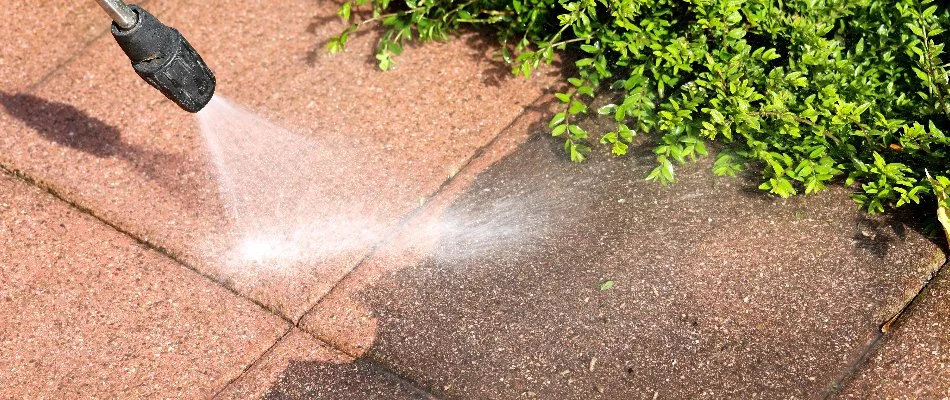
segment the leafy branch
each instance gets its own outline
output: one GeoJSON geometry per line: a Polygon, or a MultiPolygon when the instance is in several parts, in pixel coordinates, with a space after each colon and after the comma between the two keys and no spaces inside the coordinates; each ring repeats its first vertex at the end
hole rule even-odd
{"type": "Polygon", "coordinates": [[[568,89],[555,95],[563,106],[549,121],[552,136],[564,141],[564,150],[572,162],[581,162],[595,155],[598,144],[617,157],[627,154],[636,134],[654,134],[656,166],[645,178],[665,184],[675,183],[677,165],[706,156],[708,142],[719,142],[713,173],[733,176],[750,167],[761,176],[761,189],[782,197],[819,192],[832,183],[843,183],[853,191],[852,198],[872,214],[903,205],[942,201],[950,180],[950,139],[941,131],[950,125],[950,62],[944,59],[944,44],[950,24],[950,6],[933,0],[818,1],[795,2],[767,0],[406,0],[391,4],[389,0],[355,0],[341,5],[340,16],[350,24],[327,45],[330,52],[342,51],[351,33],[375,21],[385,30],[376,48],[381,69],[392,68],[405,40],[443,40],[467,26],[482,26],[497,34],[502,59],[510,64],[513,73],[527,78],[543,64],[551,64],[557,53],[568,53],[574,68],[568,89]],[[612,118],[615,128],[607,132],[589,132],[582,127],[586,118],[612,118]],[[354,8],[372,4],[373,17],[352,22],[354,8]],[[620,100],[597,108],[595,117],[588,109],[601,94],[620,100]]]}

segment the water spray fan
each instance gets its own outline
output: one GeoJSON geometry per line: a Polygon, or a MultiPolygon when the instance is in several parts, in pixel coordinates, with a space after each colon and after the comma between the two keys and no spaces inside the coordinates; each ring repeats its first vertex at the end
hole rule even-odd
{"type": "Polygon", "coordinates": [[[214,75],[197,52],[177,30],[163,24],[151,14],[136,5],[127,5],[121,0],[96,0],[113,20],[111,32],[116,41],[131,61],[133,68],[140,77],[186,111],[196,113],[206,106],[214,94],[216,80],[214,75]]]}

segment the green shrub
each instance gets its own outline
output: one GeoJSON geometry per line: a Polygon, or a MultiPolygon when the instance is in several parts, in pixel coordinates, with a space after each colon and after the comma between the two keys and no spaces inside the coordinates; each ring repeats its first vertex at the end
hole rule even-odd
{"type": "Polygon", "coordinates": [[[871,213],[940,197],[950,175],[946,157],[950,141],[943,131],[950,129],[950,87],[944,45],[950,25],[950,6],[930,0],[411,0],[397,3],[381,0],[358,0],[342,4],[339,15],[353,23],[327,45],[330,53],[342,50],[349,36],[362,25],[376,21],[385,28],[376,52],[380,68],[391,69],[406,40],[442,40],[465,26],[483,26],[497,34],[501,45],[499,52],[517,74],[528,76],[541,62],[551,63],[556,51],[570,52],[577,74],[569,79],[571,90],[556,95],[565,107],[550,120],[551,134],[564,140],[564,148],[572,161],[583,162],[593,144],[607,145],[613,154],[624,156],[637,133],[655,133],[660,138],[655,150],[657,165],[647,178],[665,184],[675,182],[675,165],[706,154],[706,142],[715,141],[724,145],[712,168],[716,174],[734,175],[747,166],[762,171],[762,189],[783,197],[820,191],[830,183],[840,181],[855,188],[852,198],[871,213]],[[590,99],[599,94],[616,96],[620,100],[593,111],[615,121],[616,129],[593,136],[575,123],[580,114],[589,113],[590,99]],[[369,3],[365,18],[356,18],[354,10],[369,3]]]}

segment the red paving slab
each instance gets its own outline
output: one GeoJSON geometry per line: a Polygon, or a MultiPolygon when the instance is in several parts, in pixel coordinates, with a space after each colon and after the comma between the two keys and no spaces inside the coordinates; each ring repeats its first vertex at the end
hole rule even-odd
{"type": "Polygon", "coordinates": [[[839,190],[784,201],[760,194],[749,181],[712,177],[707,164],[684,166],[678,172],[679,183],[669,188],[642,181],[654,163],[646,149],[625,160],[607,160],[605,155],[579,167],[566,161],[557,144],[541,136],[473,178],[460,178],[460,188],[453,188],[348,277],[302,320],[304,329],[352,355],[369,358],[398,372],[442,398],[666,399],[671,398],[808,398],[823,395],[860,354],[882,323],[901,309],[945,259],[939,248],[917,232],[914,220],[868,218],[839,190]]]}
{"type": "Polygon", "coordinates": [[[193,398],[209,396],[240,375],[244,368],[273,344],[288,328],[283,320],[139,244],[38,189],[4,175],[0,175],[0,360],[0,398],[193,398]]]}
{"type": "Polygon", "coordinates": [[[945,269],[927,289],[922,296],[890,330],[872,352],[866,363],[862,364],[838,397],[852,399],[950,399],[950,302],[950,277],[945,269]]]}
{"type": "Polygon", "coordinates": [[[108,19],[103,19],[104,14],[95,2],[85,1],[52,0],[40,3],[16,1],[3,3],[4,24],[0,24],[0,38],[4,38],[0,49],[0,93],[14,93],[23,90],[38,81],[61,64],[69,59],[91,39],[108,31],[109,27],[108,19]]]}
{"type": "Polygon", "coordinates": [[[323,399],[330,400],[357,399],[366,400],[427,399],[431,397],[389,373],[383,371],[364,360],[354,359],[315,340],[308,333],[295,329],[243,376],[214,398],[219,399],[323,399]]]}
{"type": "Polygon", "coordinates": [[[129,232],[167,250],[176,257],[291,318],[299,317],[363,256],[375,240],[416,207],[526,107],[554,80],[544,73],[528,81],[508,77],[484,56],[493,46],[477,42],[477,37],[408,48],[395,71],[378,72],[372,63],[373,33],[353,38],[349,52],[330,58],[318,46],[342,28],[332,4],[295,1],[272,7],[256,1],[154,1],[147,7],[165,22],[180,29],[205,58],[218,77],[218,93],[240,107],[264,121],[245,136],[232,132],[223,140],[226,163],[249,173],[236,179],[265,197],[243,202],[259,209],[245,215],[268,214],[268,205],[294,200],[302,211],[293,218],[272,215],[264,221],[292,220],[317,229],[317,236],[335,234],[340,227],[354,231],[343,251],[309,252],[305,263],[283,260],[248,264],[235,261],[234,250],[258,221],[236,222],[229,203],[220,199],[228,194],[195,119],[179,110],[136,77],[111,37],[102,37],[32,94],[5,94],[0,121],[0,161],[32,177],[129,232]],[[310,149],[298,165],[283,155],[288,147],[299,152],[302,142],[310,149]],[[288,140],[267,140],[267,129],[278,131],[288,140]],[[256,180],[279,190],[249,185],[256,180]]]}

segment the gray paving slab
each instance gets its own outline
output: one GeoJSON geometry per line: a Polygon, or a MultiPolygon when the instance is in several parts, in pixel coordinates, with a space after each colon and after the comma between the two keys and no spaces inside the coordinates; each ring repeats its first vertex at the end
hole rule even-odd
{"type": "Polygon", "coordinates": [[[668,189],[643,180],[654,164],[647,149],[620,161],[601,155],[581,166],[569,163],[553,140],[538,136],[513,155],[485,170],[446,208],[427,220],[415,221],[389,245],[379,250],[304,318],[304,328],[354,355],[373,358],[447,399],[521,399],[808,398],[824,394],[861,353],[881,324],[904,307],[945,259],[939,248],[919,232],[919,222],[910,218],[871,218],[860,212],[841,187],[818,195],[784,200],[762,195],[749,180],[712,177],[706,161],[678,169],[678,183],[668,189]]]}
{"type": "Polygon", "coordinates": [[[945,268],[932,284],[926,289],[918,300],[889,331],[845,386],[839,398],[853,399],[950,399],[950,272],[945,268]]]}

